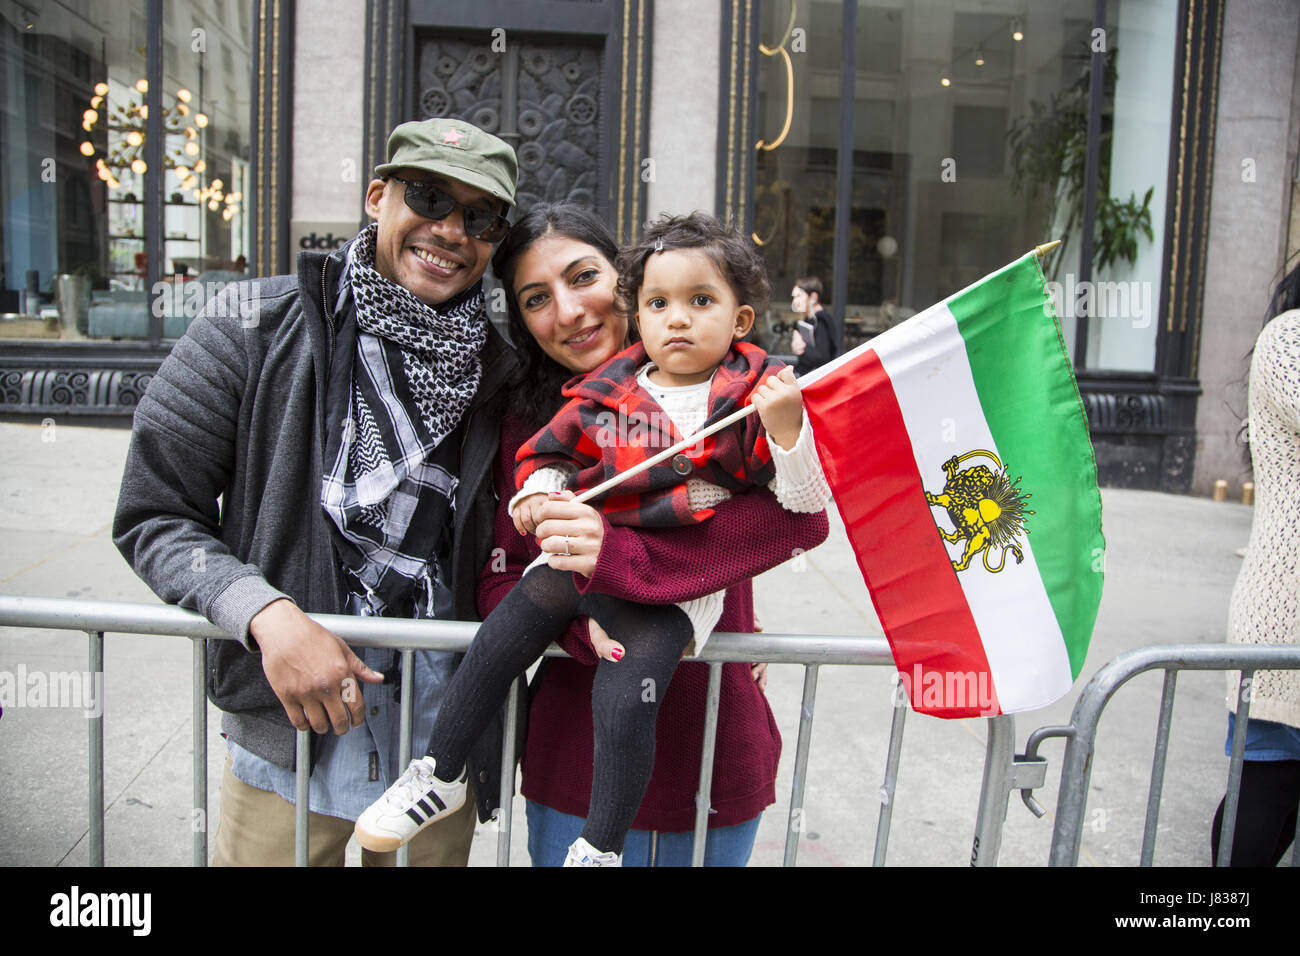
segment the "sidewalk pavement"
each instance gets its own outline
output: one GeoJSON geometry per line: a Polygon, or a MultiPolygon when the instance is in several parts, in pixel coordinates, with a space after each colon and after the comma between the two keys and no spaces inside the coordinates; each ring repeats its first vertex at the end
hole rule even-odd
{"type": "MultiPolygon", "coordinates": [[[[1016,719],[1017,750],[1037,726],[1066,723],[1081,685],[1109,659],[1130,648],[1159,643],[1218,643],[1224,639],[1227,603],[1251,522],[1250,507],[1158,493],[1107,489],[1103,493],[1107,575],[1099,619],[1081,679],[1062,702],[1016,719]]],[[[0,540],[0,593],[137,602],[157,602],[111,545],[110,526],[129,434],[125,428],[0,422],[0,540]]],[[[105,752],[106,862],[113,866],[189,865],[191,852],[191,647],[185,639],[109,634],[105,652],[105,752]]],[[[872,858],[889,729],[892,668],[825,666],[819,676],[798,861],[801,866],[867,865],[872,858]]],[[[86,865],[87,861],[87,725],[79,709],[5,706],[0,734],[0,865],[86,865]]],[[[969,861],[983,763],[985,728],[982,720],[945,721],[908,713],[887,859],[890,865],[961,866],[969,861]]],[[[1209,823],[1226,781],[1224,678],[1220,673],[1185,672],[1179,679],[1155,858],[1156,865],[1209,865],[1209,823]]],[[[1080,859],[1083,867],[1137,864],[1161,686],[1158,672],[1136,677],[1116,695],[1100,727],[1080,859]]],[[[754,583],[758,616],[767,633],[880,634],[880,630],[838,517],[833,515],[831,539],[804,559],[773,570],[754,583]]],[[[772,665],[768,693],[785,743],[777,786],[778,803],[764,815],[751,865],[781,865],[804,673],[800,665],[772,665]]],[[[1036,793],[1049,815],[1036,820],[1014,795],[1008,807],[1000,864],[1041,866],[1047,862],[1063,746],[1060,740],[1046,743],[1047,784],[1036,793]]],[[[87,638],[83,633],[0,629],[0,674],[87,670],[87,638]]],[[[209,705],[209,808],[215,819],[224,745],[218,733],[219,713],[209,705]]],[[[470,863],[487,866],[495,862],[496,834],[488,824],[478,830],[470,863]]],[[[527,865],[523,801],[516,797],[511,865],[527,865]]]]}

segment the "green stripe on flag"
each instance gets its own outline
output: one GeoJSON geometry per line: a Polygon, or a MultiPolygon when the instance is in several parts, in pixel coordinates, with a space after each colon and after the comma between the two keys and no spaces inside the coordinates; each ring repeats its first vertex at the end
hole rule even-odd
{"type": "Polygon", "coordinates": [[[973,378],[985,417],[1011,480],[1021,477],[1020,488],[1031,496],[1025,506],[1036,513],[1026,518],[1025,527],[1049,599],[1065,639],[1073,676],[1077,679],[1084,662],[1101,595],[1103,542],[1096,466],[1085,411],[1036,256],[1032,253],[946,301],[966,345],[973,378]]]}

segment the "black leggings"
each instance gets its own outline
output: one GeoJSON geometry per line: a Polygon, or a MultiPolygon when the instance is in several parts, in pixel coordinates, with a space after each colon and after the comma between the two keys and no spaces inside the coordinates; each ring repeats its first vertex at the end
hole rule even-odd
{"type": "Polygon", "coordinates": [[[436,760],[440,779],[457,779],[471,747],[503,703],[514,679],[526,670],[575,617],[591,616],[626,649],[621,662],[599,661],[592,691],[594,745],[593,787],[583,836],[596,850],[620,852],[653,771],[657,711],[681,655],[693,635],[691,621],[677,605],[640,605],[599,594],[579,595],[570,572],[540,566],[529,570],[482,624],[442,701],[426,752],[436,760]]]}
{"type": "MultiPolygon", "coordinates": [[[[1243,769],[1230,866],[1275,867],[1295,838],[1297,821],[1297,807],[1300,802],[1300,760],[1260,761],[1247,759],[1243,763],[1243,769]]],[[[1215,813],[1211,833],[1212,859],[1217,866],[1221,829],[1226,795],[1215,813]]]]}

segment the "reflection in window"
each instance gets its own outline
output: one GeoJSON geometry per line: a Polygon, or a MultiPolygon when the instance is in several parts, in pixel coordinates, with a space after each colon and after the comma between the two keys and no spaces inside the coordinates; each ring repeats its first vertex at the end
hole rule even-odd
{"type": "MultiPolygon", "coordinates": [[[[773,279],[774,306],[759,326],[760,342],[779,353],[789,347],[788,293],[797,277],[815,273],[832,290],[837,152],[842,110],[853,110],[853,137],[846,345],[857,343],[942,299],[1050,238],[1067,239],[1054,267],[1062,283],[1077,270],[1091,44],[1092,0],[1015,0],[994,10],[979,0],[957,0],[951,4],[858,2],[854,102],[840,103],[841,0],[782,0],[764,4],[759,39],[774,53],[760,58],[758,131],[765,144],[757,154],[754,231],[773,279]],[[787,105],[785,66],[776,46],[789,53],[794,97],[787,105]],[[789,117],[789,135],[770,149],[789,117]]],[[[1119,253],[1135,251],[1093,267],[1096,281],[1148,283],[1152,311],[1157,310],[1177,5],[1163,0],[1110,0],[1105,39],[1110,80],[1103,116],[1101,195],[1110,198],[1111,219],[1098,221],[1098,246],[1119,253]],[[1146,211],[1153,234],[1147,237],[1141,212],[1146,189],[1155,187],[1146,211]]],[[[1125,315],[1090,321],[1086,363],[1105,367],[1153,369],[1155,322],[1127,305],[1125,315]]],[[[1061,321],[1068,341],[1074,334],[1072,306],[1066,302],[1061,321]]]]}
{"type": "Polygon", "coordinates": [[[165,3],[164,87],[159,96],[163,110],[165,169],[147,170],[147,21],[143,0],[108,4],[6,4],[0,7],[0,60],[5,96],[0,99],[0,305],[4,314],[0,338],[139,340],[148,338],[151,290],[145,288],[149,237],[145,233],[144,207],[148,189],[158,190],[165,205],[160,270],[170,293],[160,299],[164,337],[178,337],[207,296],[189,295],[184,284],[198,280],[209,291],[245,272],[247,241],[249,43],[246,35],[205,20],[205,5],[194,1],[165,3]],[[206,31],[223,47],[223,55],[198,40],[206,31]]]}

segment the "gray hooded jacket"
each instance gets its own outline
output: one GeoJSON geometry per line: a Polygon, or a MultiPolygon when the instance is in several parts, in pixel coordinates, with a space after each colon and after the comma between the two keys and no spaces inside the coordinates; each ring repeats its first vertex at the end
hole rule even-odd
{"type": "MultiPolygon", "coordinates": [[[[331,314],[342,264],[341,254],[303,253],[298,256],[298,275],[249,280],[228,287],[200,313],[163,363],[137,408],[113,529],[114,541],[126,560],[163,601],[195,610],[240,640],[207,642],[207,696],[223,711],[222,730],[245,749],[290,770],[295,764],[295,732],[264,674],[260,655],[247,630],[252,617],[273,600],[287,596],[308,613],[343,613],[345,586],[320,498],[325,437],[325,397],[338,320],[331,314]]],[[[478,574],[489,558],[496,505],[490,469],[498,446],[503,386],[517,367],[514,353],[494,329],[483,351],[480,387],[466,415],[455,505],[451,586],[458,620],[479,620],[475,597],[478,574]]],[[[479,741],[469,762],[483,820],[497,803],[501,731],[499,721],[479,741]]]]}

